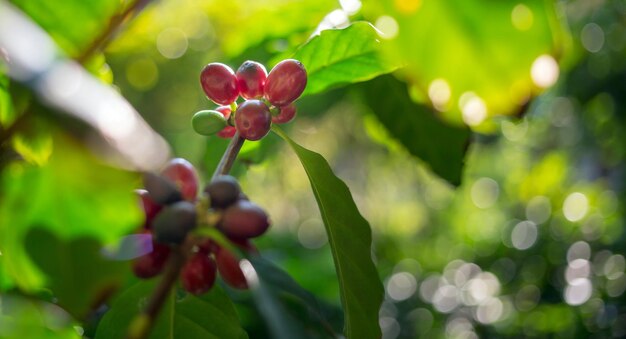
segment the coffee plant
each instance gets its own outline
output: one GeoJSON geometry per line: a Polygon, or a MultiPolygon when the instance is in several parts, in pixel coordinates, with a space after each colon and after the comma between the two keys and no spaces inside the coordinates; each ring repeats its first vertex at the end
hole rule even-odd
{"type": "Polygon", "coordinates": [[[419,1],[301,0],[297,1],[133,0],[0,0],[0,338],[388,338],[626,338],[625,143],[626,5],[618,0],[419,1]]]}

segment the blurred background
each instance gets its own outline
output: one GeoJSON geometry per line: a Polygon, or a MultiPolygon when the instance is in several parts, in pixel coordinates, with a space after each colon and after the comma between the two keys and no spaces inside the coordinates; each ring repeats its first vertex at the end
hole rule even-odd
{"type": "MultiPolygon", "coordinates": [[[[256,60],[270,67],[321,30],[364,19],[375,25],[387,41],[386,54],[408,65],[394,74],[417,110],[426,110],[452,126],[469,125],[472,131],[458,188],[433,172],[430,165],[416,157],[379,115],[409,115],[417,112],[385,111],[384,97],[364,96],[372,82],[333,89],[298,101],[298,117],[287,127],[289,135],[304,146],[321,153],[350,188],[357,205],[373,228],[375,260],[386,292],[379,319],[384,338],[574,337],[587,338],[626,337],[626,240],[624,233],[626,150],[626,2],[619,0],[528,1],[467,1],[451,4],[425,0],[364,1],[298,0],[266,1],[162,0],[148,6],[106,50],[106,61],[94,62],[93,69],[103,81],[111,81],[148,122],[171,145],[173,154],[194,162],[205,180],[209,178],[228,141],[200,136],[192,131],[189,120],[196,111],[215,107],[202,93],[198,79],[201,68],[209,62],[222,62],[236,69],[244,60],[256,60]]],[[[339,292],[327,238],[309,183],[294,154],[273,134],[260,143],[246,143],[235,172],[248,196],[269,211],[274,227],[257,243],[263,254],[290,273],[297,282],[331,305],[339,305],[339,292]]],[[[267,331],[249,302],[237,303],[244,325],[252,338],[264,337],[267,331]]],[[[444,136],[428,146],[446,153],[444,136]]]]}

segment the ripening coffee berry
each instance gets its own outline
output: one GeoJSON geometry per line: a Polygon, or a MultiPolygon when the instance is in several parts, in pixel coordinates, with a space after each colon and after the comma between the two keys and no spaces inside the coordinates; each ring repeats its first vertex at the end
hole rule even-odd
{"type": "Polygon", "coordinates": [[[160,243],[177,244],[181,244],[189,231],[196,227],[196,209],[193,203],[186,201],[181,201],[165,207],[156,217],[153,221],[152,226],[156,241],[160,243]]]}
{"type": "Polygon", "coordinates": [[[206,186],[204,191],[207,193],[210,199],[210,205],[214,208],[225,208],[234,203],[238,200],[241,192],[240,186],[234,177],[227,175],[219,175],[206,186]]]}
{"type": "Polygon", "coordinates": [[[240,200],[228,207],[224,212],[218,227],[227,237],[235,239],[250,238],[258,236],[262,234],[268,229],[270,224],[268,215],[266,213],[261,207],[249,201],[244,200],[240,200]]]}
{"type": "Polygon", "coordinates": [[[239,94],[236,77],[234,71],[227,65],[220,63],[210,63],[204,67],[201,73],[200,79],[202,87],[207,97],[217,104],[226,105],[232,103],[238,98],[239,94]]]}
{"type": "Polygon", "coordinates": [[[247,289],[248,285],[245,276],[242,271],[239,265],[239,261],[234,254],[227,249],[220,246],[215,255],[216,259],[217,268],[222,279],[230,286],[237,289],[247,289]]]}
{"type": "Polygon", "coordinates": [[[210,290],[214,283],[216,278],[216,265],[213,259],[202,253],[196,253],[188,260],[182,268],[180,275],[181,282],[185,290],[192,294],[199,295],[204,293],[210,290]]]}
{"type": "Polygon", "coordinates": [[[236,73],[239,91],[242,97],[246,99],[257,99],[263,97],[264,93],[263,89],[267,76],[267,71],[263,65],[254,61],[245,61],[239,68],[236,73]]]}
{"type": "Polygon", "coordinates": [[[145,189],[148,191],[150,196],[155,203],[162,205],[170,204],[182,200],[184,200],[175,183],[168,178],[162,176],[151,172],[146,172],[143,176],[143,181],[145,189]]]}
{"type": "Polygon", "coordinates": [[[271,115],[269,109],[266,104],[259,100],[247,100],[238,107],[235,116],[235,126],[241,137],[252,141],[259,140],[269,133],[271,126],[271,115]]]}
{"type": "Polygon", "coordinates": [[[163,206],[156,203],[150,196],[147,190],[143,189],[138,189],[134,191],[139,195],[141,200],[141,204],[143,209],[145,218],[144,221],[144,228],[149,229],[154,218],[159,212],[163,207],[163,206]]]}
{"type": "Polygon", "coordinates": [[[279,124],[281,124],[289,122],[295,117],[296,113],[296,108],[295,103],[291,102],[288,106],[280,107],[279,110],[280,110],[278,115],[272,117],[272,122],[279,124]]]}
{"type": "Polygon", "coordinates": [[[203,110],[194,114],[192,118],[192,126],[195,132],[201,135],[208,136],[214,135],[222,130],[227,126],[227,122],[223,114],[215,110],[203,110]]]}
{"type": "Polygon", "coordinates": [[[185,200],[194,201],[196,198],[198,190],[198,177],[194,167],[190,162],[182,158],[175,158],[170,160],[162,172],[162,175],[173,181],[185,200]]]}
{"type": "Polygon", "coordinates": [[[153,242],[152,243],[152,251],[134,260],[132,268],[135,275],[140,278],[147,279],[155,276],[161,273],[170,254],[170,247],[166,245],[153,242]]]}
{"type": "MultiPolygon", "coordinates": [[[[236,131],[235,127],[230,125],[226,125],[222,130],[217,133],[217,136],[223,138],[231,138],[235,135],[236,131]]],[[[219,112],[223,115],[226,120],[228,120],[231,114],[231,108],[228,106],[220,106],[215,109],[215,110],[219,112]]]]}
{"type": "Polygon", "coordinates": [[[287,59],[278,63],[270,72],[266,80],[264,89],[265,97],[272,105],[280,107],[286,106],[298,98],[303,92],[306,86],[307,80],[307,76],[305,68],[299,61],[292,59],[287,59]]]}

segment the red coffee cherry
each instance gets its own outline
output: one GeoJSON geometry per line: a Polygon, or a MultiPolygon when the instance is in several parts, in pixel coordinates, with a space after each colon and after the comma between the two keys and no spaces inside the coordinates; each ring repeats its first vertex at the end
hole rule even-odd
{"type": "Polygon", "coordinates": [[[271,126],[271,115],[269,109],[266,104],[259,100],[248,100],[239,106],[235,114],[235,126],[241,137],[245,139],[254,141],[259,140],[269,133],[271,126]]]}
{"type": "Polygon", "coordinates": [[[239,261],[237,257],[231,252],[227,249],[222,247],[217,250],[216,255],[216,260],[217,268],[222,279],[230,286],[237,289],[247,289],[248,287],[246,279],[239,265],[239,261]]]}
{"type": "Polygon", "coordinates": [[[280,107],[286,106],[298,98],[303,92],[306,86],[307,80],[307,76],[305,68],[298,60],[290,59],[286,59],[277,64],[270,72],[266,80],[264,89],[265,97],[272,105],[280,107]]]}
{"type": "MultiPolygon", "coordinates": [[[[225,139],[232,138],[235,134],[237,129],[233,126],[227,125],[227,126],[223,128],[220,132],[217,133],[217,136],[225,139]]],[[[215,109],[215,110],[219,112],[223,115],[226,120],[228,120],[231,114],[231,108],[228,106],[220,106],[215,109]]]]}
{"type": "Polygon", "coordinates": [[[264,93],[263,91],[265,82],[267,77],[267,71],[263,65],[254,61],[245,61],[239,68],[236,73],[237,81],[241,96],[246,99],[257,99],[263,97],[264,93]]]}
{"type": "MultiPolygon", "coordinates": [[[[170,247],[166,245],[157,243],[153,241],[152,244],[152,251],[134,260],[132,267],[134,274],[138,277],[144,279],[151,278],[161,273],[170,254],[170,247]]],[[[151,234],[148,230],[145,234],[151,234]]]]}
{"type": "Polygon", "coordinates": [[[170,160],[162,172],[163,176],[171,180],[175,183],[185,200],[192,201],[196,199],[198,188],[198,177],[194,166],[188,161],[182,158],[175,158],[170,160]]]}
{"type": "Polygon", "coordinates": [[[201,73],[200,79],[203,90],[209,99],[218,104],[223,105],[227,105],[235,101],[239,95],[236,76],[232,69],[227,65],[220,63],[210,63],[204,67],[201,73]]]}
{"type": "Polygon", "coordinates": [[[163,206],[156,203],[150,196],[147,190],[143,189],[137,189],[135,191],[141,199],[141,205],[143,209],[145,218],[144,221],[144,228],[147,229],[151,228],[151,224],[153,219],[159,212],[163,207],[163,206]]]}
{"type": "Polygon", "coordinates": [[[210,290],[214,283],[216,278],[216,265],[213,259],[205,254],[200,253],[196,253],[186,262],[181,271],[180,277],[183,288],[190,293],[197,295],[202,294],[210,290]]]}
{"type": "Polygon", "coordinates": [[[279,107],[280,111],[278,115],[272,117],[272,121],[273,123],[282,124],[289,122],[295,117],[296,113],[296,108],[295,103],[292,102],[286,106],[282,107],[279,107]]]}

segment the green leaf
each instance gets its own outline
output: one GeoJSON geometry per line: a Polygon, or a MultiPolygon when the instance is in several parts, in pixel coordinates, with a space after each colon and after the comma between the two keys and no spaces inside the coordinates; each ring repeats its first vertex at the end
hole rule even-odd
{"type": "Polygon", "coordinates": [[[370,225],[360,214],[345,183],[335,176],[326,160],[319,154],[306,149],[294,142],[279,127],[273,126],[273,131],[287,141],[300,160],[308,176],[313,192],[318,204],[328,237],[340,286],[341,297],[345,318],[345,333],[348,338],[381,338],[381,333],[378,323],[378,316],[383,297],[384,291],[375,266],[372,261],[371,254],[372,241],[370,225]]]}
{"type": "Polygon", "coordinates": [[[101,251],[102,246],[98,240],[90,237],[77,238],[70,241],[64,241],[48,230],[39,228],[32,228],[25,237],[25,247],[31,259],[48,278],[46,286],[52,291],[59,305],[78,319],[83,319],[93,307],[103,300],[118,288],[129,269],[127,262],[113,261],[102,256],[101,251]]]}
{"type": "Polygon", "coordinates": [[[364,109],[370,109],[384,126],[391,136],[400,142],[409,152],[429,165],[436,174],[455,185],[460,185],[465,155],[470,139],[470,132],[468,128],[452,126],[443,122],[435,116],[435,112],[429,107],[413,102],[409,96],[407,88],[405,84],[391,76],[383,76],[368,82],[359,87],[360,93],[367,107],[364,109]],[[383,92],[386,95],[378,95],[383,92]]]}
{"type": "Polygon", "coordinates": [[[398,1],[372,1],[365,3],[362,10],[365,17],[374,20],[384,15],[397,25],[397,34],[385,44],[386,55],[408,66],[402,70],[429,104],[434,97],[444,117],[456,123],[463,123],[460,106],[470,98],[477,98],[472,106],[485,106],[487,117],[520,112],[528,97],[541,92],[541,88],[532,82],[531,67],[540,55],[550,55],[557,60],[566,50],[567,34],[560,23],[556,11],[558,5],[554,1],[536,0],[500,1],[487,4],[482,0],[465,0],[461,1],[417,1],[412,4],[398,5],[398,1]],[[465,101],[460,99],[466,94],[465,101]]]}
{"type": "Polygon", "coordinates": [[[64,0],[62,5],[55,1],[45,0],[12,0],[12,2],[34,20],[40,26],[49,33],[56,42],[65,52],[71,56],[77,55],[87,47],[107,26],[110,18],[118,9],[120,4],[120,0],[92,0],[88,1],[76,0],[64,0]]]}
{"type": "Polygon", "coordinates": [[[389,73],[398,67],[398,63],[393,63],[381,57],[382,47],[381,39],[376,30],[372,25],[366,22],[357,22],[344,29],[325,30],[298,49],[293,57],[303,63],[307,71],[308,77],[308,83],[303,95],[315,94],[337,86],[365,81],[373,78],[379,75],[389,73]]]}
{"type": "Polygon", "coordinates": [[[53,150],[53,141],[52,136],[46,123],[41,119],[33,115],[30,119],[29,123],[23,125],[17,133],[16,132],[12,139],[12,145],[15,151],[21,155],[24,160],[37,165],[42,165],[47,162],[53,150]]]}
{"type": "MultiPolygon", "coordinates": [[[[327,329],[331,329],[332,327],[327,318],[327,313],[334,313],[335,310],[323,304],[310,292],[298,284],[291,276],[271,262],[259,256],[252,256],[248,258],[260,278],[262,284],[266,286],[270,289],[270,293],[275,294],[274,298],[279,299],[278,292],[290,295],[294,297],[303,304],[312,315],[309,319],[306,319],[306,324],[315,326],[317,330],[327,329]]],[[[327,335],[329,333],[322,333],[327,335]]]]}
{"type": "Polygon", "coordinates": [[[16,117],[16,113],[13,107],[11,97],[9,93],[9,78],[5,75],[0,72],[0,127],[6,128],[16,117]]]}
{"type": "Polygon", "coordinates": [[[3,270],[23,291],[32,292],[45,286],[46,277],[27,255],[24,245],[26,235],[34,227],[44,228],[66,241],[82,237],[91,237],[102,243],[111,243],[141,225],[141,214],[137,198],[132,190],[137,187],[137,175],[107,166],[101,163],[79,142],[59,134],[53,134],[54,150],[48,162],[42,166],[34,166],[21,162],[17,162],[7,165],[0,174],[0,250],[3,255],[3,270]]]}
{"type": "Polygon", "coordinates": [[[9,339],[37,338],[46,339],[59,339],[82,338],[73,327],[72,319],[61,309],[56,305],[48,303],[11,295],[0,295],[0,338],[9,339]]]}
{"type": "MultiPolygon", "coordinates": [[[[232,302],[220,287],[216,285],[207,293],[199,297],[188,294],[181,297],[175,293],[171,293],[163,308],[151,333],[150,338],[154,339],[161,338],[183,338],[187,339],[204,338],[228,339],[233,338],[247,338],[247,334],[240,326],[238,316],[232,302]]],[[[96,333],[96,339],[124,338],[129,325],[134,318],[142,309],[159,280],[159,278],[146,281],[138,282],[122,293],[102,319],[96,333]]]]}

